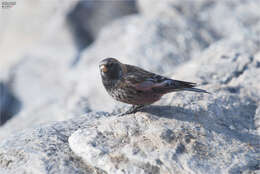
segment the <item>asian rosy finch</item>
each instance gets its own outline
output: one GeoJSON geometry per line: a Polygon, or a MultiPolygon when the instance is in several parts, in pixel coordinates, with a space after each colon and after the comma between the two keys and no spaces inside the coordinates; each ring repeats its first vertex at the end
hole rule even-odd
{"type": "Polygon", "coordinates": [[[187,82],[183,81],[175,80],[147,71],[135,66],[124,64],[120,62],[114,58],[106,58],[100,62],[99,66],[101,74],[103,84],[109,95],[113,97],[114,99],[125,103],[132,104],[132,106],[129,110],[119,115],[123,115],[133,113],[139,110],[146,105],[152,104],[160,99],[164,94],[172,92],[185,90],[186,91],[193,91],[198,92],[209,93],[206,91],[201,89],[195,88],[196,83],[187,82]]]}

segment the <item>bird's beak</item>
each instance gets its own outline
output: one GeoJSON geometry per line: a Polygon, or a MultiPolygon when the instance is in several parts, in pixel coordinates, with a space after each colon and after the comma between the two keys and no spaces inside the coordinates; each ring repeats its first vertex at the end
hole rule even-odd
{"type": "Polygon", "coordinates": [[[108,70],[108,69],[105,65],[101,65],[100,68],[102,72],[107,72],[108,70]]]}

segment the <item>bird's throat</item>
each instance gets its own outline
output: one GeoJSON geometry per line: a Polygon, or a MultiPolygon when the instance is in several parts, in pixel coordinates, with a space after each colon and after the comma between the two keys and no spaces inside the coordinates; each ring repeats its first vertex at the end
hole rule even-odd
{"type": "Polygon", "coordinates": [[[109,80],[102,78],[103,85],[104,85],[107,90],[110,90],[116,88],[119,82],[119,80],[109,80]]]}

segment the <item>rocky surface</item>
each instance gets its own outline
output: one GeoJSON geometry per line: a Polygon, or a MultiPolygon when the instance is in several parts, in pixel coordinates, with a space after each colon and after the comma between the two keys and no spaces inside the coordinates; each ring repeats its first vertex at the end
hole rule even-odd
{"type": "MultiPolygon", "coordinates": [[[[234,130],[230,129],[233,125],[224,125],[227,123],[220,118],[213,118],[222,115],[216,114],[210,114],[206,111],[195,111],[173,106],[158,107],[147,108],[148,114],[145,112],[127,116],[122,118],[114,117],[107,119],[101,119],[91,128],[81,129],[75,132],[69,139],[71,149],[88,164],[100,168],[108,173],[217,173],[246,173],[246,171],[257,172],[259,169],[259,143],[257,146],[257,141],[259,141],[259,136],[246,133],[241,134],[234,130]]],[[[228,97],[225,100],[233,101],[228,97]]],[[[235,126],[244,126],[237,124],[235,126]]],[[[237,100],[236,104],[240,104],[237,100]]]]}
{"type": "Polygon", "coordinates": [[[81,117],[75,120],[70,120],[62,122],[56,122],[49,124],[39,126],[35,128],[17,132],[16,135],[12,136],[4,141],[1,140],[0,159],[0,174],[11,173],[15,174],[22,173],[33,173],[37,174],[50,173],[64,173],[68,174],[77,173],[81,174],[86,173],[102,173],[93,167],[86,164],[78,157],[72,152],[69,146],[68,141],[68,137],[75,131],[81,127],[83,128],[87,126],[91,120],[96,119],[101,115],[97,113],[90,115],[86,115],[85,117],[81,117]]]}
{"type": "MultiPolygon", "coordinates": [[[[12,61],[19,57],[20,61],[11,66],[7,59],[0,60],[4,68],[0,69],[1,98],[0,107],[1,116],[7,111],[12,118],[0,127],[0,173],[196,173],[237,173],[250,174],[260,173],[260,84],[260,7],[257,0],[248,1],[238,0],[201,0],[197,1],[169,0],[141,0],[137,2],[139,13],[118,19],[93,32],[94,42],[81,53],[76,66],[70,66],[77,56],[78,46],[74,41],[78,36],[71,32],[71,27],[74,23],[67,23],[69,13],[74,14],[78,1],[66,2],[59,12],[49,20],[51,13],[42,14],[41,22],[45,24],[38,28],[31,27],[32,36],[31,45],[26,42],[15,52],[9,51],[3,54],[12,61]],[[104,112],[94,111],[116,111],[125,105],[114,101],[106,93],[101,83],[97,65],[99,61],[106,57],[115,57],[123,62],[137,65],[152,71],[165,74],[176,79],[198,82],[201,88],[211,91],[211,95],[186,92],[173,93],[165,96],[160,101],[138,113],[121,117],[112,116],[104,112]],[[46,34],[39,35],[32,31],[41,31],[46,34]],[[51,121],[58,121],[45,124],[51,121]]],[[[14,20],[20,15],[22,19],[28,15],[22,15],[30,5],[18,6],[10,23],[11,28],[18,27],[14,20]]],[[[26,35],[22,26],[21,32],[17,32],[17,45],[26,35]]],[[[55,4],[44,5],[39,4],[54,13],[55,4]]],[[[86,31],[91,28],[85,28],[91,20],[83,24],[86,31]]],[[[10,43],[5,38],[1,43],[10,43]]],[[[6,29],[5,35],[12,33],[6,29]]],[[[125,11],[118,15],[129,13],[125,11]]],[[[0,50],[5,50],[2,44],[0,50]]],[[[84,36],[85,41],[89,38],[84,36]]]]}

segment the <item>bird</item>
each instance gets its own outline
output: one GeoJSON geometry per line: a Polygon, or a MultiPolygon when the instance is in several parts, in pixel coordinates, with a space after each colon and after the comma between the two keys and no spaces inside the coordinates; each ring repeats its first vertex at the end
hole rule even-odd
{"type": "Polygon", "coordinates": [[[197,88],[195,89],[196,83],[188,82],[184,81],[176,80],[148,71],[136,66],[132,65],[124,64],[119,61],[115,58],[109,58],[102,59],[99,63],[99,68],[103,85],[110,96],[116,100],[125,103],[132,105],[128,110],[118,115],[121,116],[134,113],[140,110],[147,105],[149,105],[159,100],[164,95],[168,93],[179,91],[191,91],[205,93],[210,93],[205,90],[197,88]]]}

